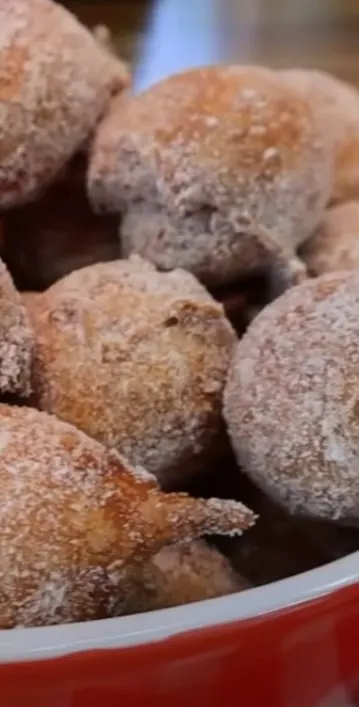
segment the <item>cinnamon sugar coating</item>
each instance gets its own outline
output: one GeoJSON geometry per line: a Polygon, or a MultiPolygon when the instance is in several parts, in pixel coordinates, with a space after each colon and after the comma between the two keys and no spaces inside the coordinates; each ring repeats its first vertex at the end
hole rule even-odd
{"type": "Polygon", "coordinates": [[[259,265],[265,267],[279,256],[283,261],[291,261],[296,246],[312,232],[320,220],[331,191],[332,153],[322,138],[308,102],[290,90],[274,72],[256,67],[227,66],[196,69],[170,78],[133,97],[129,96],[114,100],[110,111],[96,130],[88,179],[89,196],[98,211],[123,212],[121,239],[124,254],[139,253],[165,271],[179,266],[188,269],[210,286],[231,282],[259,265]]]}
{"type": "Polygon", "coordinates": [[[302,246],[300,250],[300,256],[306,264],[309,274],[315,276],[334,271],[359,268],[359,201],[348,201],[328,209],[322,223],[315,232],[302,246]]]}
{"type": "Polygon", "coordinates": [[[288,291],[259,314],[238,344],[224,394],[224,412],[237,460],[247,474],[268,494],[292,512],[344,522],[358,524],[359,518],[359,271],[346,271],[329,274],[306,282],[288,291]]]}
{"type": "Polygon", "coordinates": [[[0,58],[2,71],[0,88],[0,208],[5,208],[28,201],[52,181],[59,170],[86,139],[103,113],[112,94],[122,89],[128,82],[128,74],[122,63],[102,47],[91,33],[66,9],[50,0],[5,0],[0,6],[0,58]]]}
{"type": "Polygon", "coordinates": [[[13,283],[10,275],[4,264],[0,259],[0,393],[15,393],[25,397],[31,390],[31,366],[34,342],[27,312],[13,283]]]}
{"type": "Polygon", "coordinates": [[[195,472],[215,455],[225,442],[221,411],[221,403],[226,374],[236,339],[234,332],[224,315],[222,306],[215,301],[190,273],[179,270],[159,274],[150,263],[135,256],[128,261],[122,260],[99,264],[77,271],[56,283],[42,295],[42,300],[31,312],[36,338],[34,373],[34,385],[39,407],[67,420],[107,446],[118,448],[132,463],[144,465],[166,486],[195,472]]]}
{"type": "Polygon", "coordinates": [[[125,612],[130,613],[160,609],[189,603],[226,595],[249,588],[247,581],[234,570],[225,556],[202,540],[197,540],[187,544],[182,544],[164,548],[143,567],[139,575],[138,584],[132,591],[125,612]]]}
{"type": "Polygon", "coordinates": [[[37,626],[108,617],[122,613],[139,567],[163,547],[180,541],[186,542],[205,534],[239,534],[254,522],[254,515],[241,504],[231,501],[194,499],[185,494],[164,494],[159,490],[153,477],[142,469],[132,467],[116,451],[109,451],[70,425],[34,409],[0,405],[0,439],[2,458],[0,477],[2,493],[0,512],[1,527],[0,550],[0,627],[37,626]]]}
{"type": "Polygon", "coordinates": [[[334,148],[334,182],[331,197],[332,202],[341,202],[359,198],[359,91],[354,87],[325,72],[313,70],[292,69],[281,72],[281,76],[292,89],[298,90],[300,95],[309,101],[317,117],[323,136],[334,148]]]}

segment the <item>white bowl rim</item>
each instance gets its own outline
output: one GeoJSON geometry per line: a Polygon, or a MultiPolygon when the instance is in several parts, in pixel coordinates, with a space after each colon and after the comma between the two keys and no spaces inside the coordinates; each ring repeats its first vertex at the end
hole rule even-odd
{"type": "Polygon", "coordinates": [[[264,616],[279,610],[287,609],[305,602],[316,600],[340,589],[359,582],[359,551],[345,557],[310,571],[292,577],[228,596],[173,608],[117,618],[84,623],[70,624],[52,627],[5,630],[0,631],[0,664],[49,659],[86,651],[129,647],[163,640],[172,636],[193,630],[218,626],[236,621],[264,616]]]}

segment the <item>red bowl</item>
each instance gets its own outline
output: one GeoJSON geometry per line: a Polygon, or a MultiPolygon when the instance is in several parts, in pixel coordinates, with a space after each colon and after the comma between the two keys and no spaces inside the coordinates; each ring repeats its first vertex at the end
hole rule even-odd
{"type": "Polygon", "coordinates": [[[231,596],[172,609],[104,621],[47,628],[0,631],[0,707],[112,707],[130,704],[149,707],[223,707],[315,707],[349,707],[359,703],[359,552],[324,567],[286,580],[231,596]]]}

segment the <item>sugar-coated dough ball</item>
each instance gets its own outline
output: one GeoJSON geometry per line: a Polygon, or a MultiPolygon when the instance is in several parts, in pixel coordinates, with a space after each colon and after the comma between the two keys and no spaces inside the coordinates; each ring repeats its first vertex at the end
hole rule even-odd
{"type": "Polygon", "coordinates": [[[88,136],[103,113],[112,94],[128,83],[128,74],[122,63],[101,47],[92,34],[77,21],[75,17],[60,5],[49,0],[4,0],[0,7],[0,63],[1,67],[0,98],[0,209],[26,202],[50,182],[62,166],[88,136]]]}
{"type": "Polygon", "coordinates": [[[25,396],[31,392],[31,370],[34,341],[26,309],[7,269],[0,259],[0,394],[10,393],[25,396]]]}
{"type": "Polygon", "coordinates": [[[254,522],[254,515],[240,503],[215,499],[196,499],[184,494],[169,494],[160,492],[153,477],[142,469],[131,467],[126,460],[114,451],[107,451],[104,447],[70,425],[54,417],[30,408],[0,405],[0,433],[1,455],[0,477],[1,493],[0,518],[1,529],[0,548],[0,628],[47,625],[109,617],[123,613],[135,585],[138,568],[168,544],[191,541],[204,534],[239,534],[254,522]]]}
{"type": "Polygon", "coordinates": [[[334,184],[331,198],[335,203],[359,198],[359,91],[354,87],[325,72],[310,70],[292,69],[281,72],[282,77],[291,88],[299,90],[300,94],[309,101],[321,127],[323,137],[334,145],[334,184]]]}
{"type": "Polygon", "coordinates": [[[300,254],[307,267],[309,275],[315,276],[334,271],[359,268],[359,201],[349,201],[330,208],[326,213],[322,223],[311,237],[301,247],[300,254]]]}
{"type": "Polygon", "coordinates": [[[129,598],[129,604],[125,609],[126,613],[155,610],[189,603],[226,595],[249,588],[249,583],[232,568],[228,560],[216,548],[212,547],[203,540],[197,540],[186,544],[175,545],[164,548],[143,566],[139,575],[137,588],[133,590],[129,598]]]}
{"type": "Polygon", "coordinates": [[[345,522],[359,524],[359,271],[341,271],[310,280],[288,291],[259,314],[237,346],[224,395],[226,420],[237,459],[244,471],[267,493],[293,512],[345,522]]]}
{"type": "Polygon", "coordinates": [[[321,137],[309,103],[285,85],[275,73],[258,67],[227,66],[196,69],[166,79],[137,96],[119,97],[96,131],[88,177],[88,190],[93,205],[98,211],[122,212],[121,241],[124,254],[139,253],[164,270],[180,267],[190,270],[207,284],[215,285],[232,281],[258,266],[266,267],[278,254],[289,261],[296,246],[310,234],[320,221],[332,188],[332,151],[321,137]]]}
{"type": "Polygon", "coordinates": [[[24,291],[26,292],[21,292],[21,299],[23,303],[23,304],[27,310],[31,310],[35,306],[42,301],[41,293],[34,291],[36,292],[30,291],[24,291]]]}
{"type": "Polygon", "coordinates": [[[222,424],[221,403],[226,374],[236,339],[234,332],[224,315],[222,306],[215,301],[190,273],[179,270],[159,274],[150,263],[134,255],[132,259],[98,264],[75,272],[58,282],[43,294],[41,305],[32,308],[32,321],[37,339],[34,369],[34,385],[40,407],[72,423],[106,445],[119,449],[132,463],[143,465],[166,485],[176,477],[182,479],[203,466],[204,462],[210,460],[225,440],[222,424]]]}

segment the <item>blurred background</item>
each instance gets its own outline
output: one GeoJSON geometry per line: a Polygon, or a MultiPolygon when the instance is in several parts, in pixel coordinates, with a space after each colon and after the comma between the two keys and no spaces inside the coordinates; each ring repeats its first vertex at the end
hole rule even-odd
{"type": "MultiPolygon", "coordinates": [[[[243,44],[242,61],[249,63],[261,63],[277,66],[290,66],[313,67],[327,70],[342,78],[359,85],[359,0],[238,0],[238,8],[243,24],[243,36],[247,39],[243,44]]],[[[132,60],[135,38],[143,28],[143,20],[146,9],[150,3],[145,0],[65,0],[61,3],[68,7],[89,27],[104,23],[111,29],[116,47],[124,59],[132,60]]],[[[239,46],[239,57],[242,52],[239,46]]]]}

